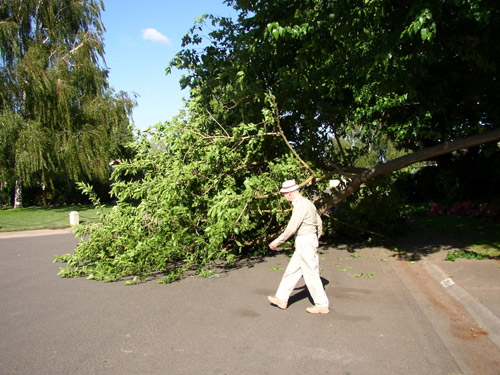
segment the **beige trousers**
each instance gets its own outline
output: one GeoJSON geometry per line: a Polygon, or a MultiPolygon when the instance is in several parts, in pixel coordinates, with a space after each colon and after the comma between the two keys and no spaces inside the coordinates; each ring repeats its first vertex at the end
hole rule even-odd
{"type": "Polygon", "coordinates": [[[327,296],[320,278],[319,269],[319,258],[317,253],[318,243],[317,236],[314,234],[298,236],[295,239],[295,250],[282,278],[275,297],[281,300],[288,301],[290,295],[301,277],[303,277],[306,285],[313,299],[316,306],[321,307],[329,307],[329,302],[327,296]]]}

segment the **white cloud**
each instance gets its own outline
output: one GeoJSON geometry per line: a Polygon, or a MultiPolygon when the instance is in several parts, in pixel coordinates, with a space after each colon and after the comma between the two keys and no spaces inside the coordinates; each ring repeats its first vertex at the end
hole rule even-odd
{"type": "Polygon", "coordinates": [[[171,44],[169,39],[161,33],[155,29],[153,28],[142,29],[142,35],[143,39],[149,40],[162,43],[171,44]]]}

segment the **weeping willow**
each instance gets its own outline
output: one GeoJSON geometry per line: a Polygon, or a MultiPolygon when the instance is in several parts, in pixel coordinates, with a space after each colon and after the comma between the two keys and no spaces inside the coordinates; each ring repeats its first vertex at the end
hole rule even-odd
{"type": "Polygon", "coordinates": [[[103,25],[99,15],[104,8],[102,1],[88,0],[3,0],[0,9],[0,48],[1,52],[0,71],[0,177],[2,181],[22,181],[24,187],[40,183],[50,187],[56,178],[74,181],[85,179],[104,179],[109,176],[108,165],[111,158],[116,158],[117,144],[132,140],[132,131],[128,120],[135,103],[126,93],[116,93],[109,87],[107,79],[108,72],[104,65],[103,25]]]}

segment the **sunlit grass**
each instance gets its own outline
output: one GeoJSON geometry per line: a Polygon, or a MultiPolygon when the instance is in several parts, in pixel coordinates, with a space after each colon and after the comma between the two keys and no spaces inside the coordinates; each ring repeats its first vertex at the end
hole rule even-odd
{"type": "MultiPolygon", "coordinates": [[[[45,229],[55,229],[70,227],[69,215],[71,211],[78,211],[79,215],[80,223],[96,221],[98,217],[98,211],[91,205],[78,205],[74,206],[40,207],[16,208],[18,209],[9,208],[0,210],[0,232],[45,229]]],[[[111,206],[103,208],[105,211],[110,210],[111,206]]]]}

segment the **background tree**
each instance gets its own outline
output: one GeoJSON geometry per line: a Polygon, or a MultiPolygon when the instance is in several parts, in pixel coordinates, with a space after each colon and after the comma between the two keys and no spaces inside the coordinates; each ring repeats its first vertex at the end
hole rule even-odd
{"type": "Polygon", "coordinates": [[[108,86],[106,69],[102,68],[104,50],[102,37],[103,27],[100,20],[100,12],[104,5],[101,1],[53,0],[35,1],[5,0],[0,9],[0,46],[2,59],[0,65],[0,138],[2,142],[0,153],[0,180],[30,187],[38,183],[52,189],[54,182],[75,181],[82,179],[106,179],[109,175],[109,162],[111,158],[120,156],[120,144],[133,140],[128,118],[134,103],[125,93],[115,94],[108,86]]]}
{"type": "Polygon", "coordinates": [[[499,10],[488,1],[415,1],[409,4],[393,1],[254,1],[227,1],[240,11],[238,21],[204,16],[184,38],[184,47],[166,70],[176,67],[187,70],[181,84],[191,90],[188,113],[141,136],[136,144],[137,158],[115,170],[113,193],[117,200],[117,208],[96,226],[81,228],[80,234],[90,234],[89,241],[81,241],[75,253],[58,258],[69,263],[62,276],[86,275],[96,279],[112,280],[129,275],[136,275],[136,281],[157,271],[166,273],[170,282],[192,266],[200,270],[210,261],[221,258],[231,260],[241,252],[261,253],[266,251],[267,241],[277,235],[286,221],[286,206],[278,194],[280,182],[293,177],[300,182],[304,193],[315,199],[325,214],[338,203],[350,198],[365,183],[359,198],[374,197],[379,206],[387,196],[387,182],[382,177],[409,165],[462,149],[489,143],[497,149],[500,132],[497,104],[499,97],[497,70],[499,47],[494,39],[499,27],[499,10]],[[345,176],[349,183],[336,192],[328,189],[328,180],[334,176],[345,176]],[[370,149],[379,151],[376,164],[368,167],[360,163],[370,149]],[[135,180],[126,183],[126,176],[136,176],[135,180]],[[152,143],[162,144],[163,148],[153,147],[152,143]]]}

